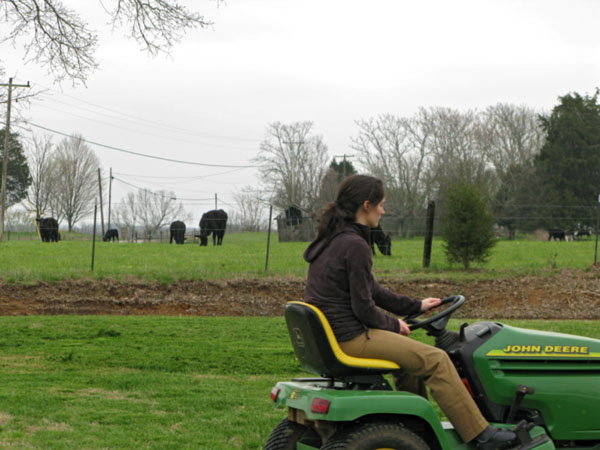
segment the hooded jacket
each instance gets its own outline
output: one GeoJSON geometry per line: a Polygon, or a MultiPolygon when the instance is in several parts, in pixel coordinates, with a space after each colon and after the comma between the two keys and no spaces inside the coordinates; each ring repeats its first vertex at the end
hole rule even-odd
{"type": "Polygon", "coordinates": [[[372,276],[372,257],[369,242],[369,227],[356,223],[349,222],[342,231],[327,239],[318,239],[312,242],[304,253],[304,259],[310,263],[306,287],[306,302],[318,307],[329,321],[336,338],[340,342],[349,340],[371,328],[382,329],[396,332],[400,329],[398,319],[385,314],[379,307],[398,315],[408,315],[421,311],[421,301],[397,294],[379,285],[372,276]]]}

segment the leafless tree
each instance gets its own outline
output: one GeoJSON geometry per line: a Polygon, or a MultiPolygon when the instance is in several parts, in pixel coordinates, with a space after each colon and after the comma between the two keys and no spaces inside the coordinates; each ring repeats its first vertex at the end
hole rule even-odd
{"type": "Polygon", "coordinates": [[[91,213],[93,204],[98,192],[97,173],[100,164],[98,159],[92,150],[85,142],[82,136],[75,135],[64,139],[57,145],[54,168],[55,175],[57,207],[67,221],[69,231],[71,231],[74,224],[91,213]]]}
{"type": "Polygon", "coordinates": [[[29,166],[32,179],[27,195],[29,206],[37,217],[44,216],[50,209],[50,203],[53,197],[57,195],[56,190],[56,176],[54,173],[55,168],[53,151],[54,149],[50,136],[45,136],[39,137],[33,136],[33,147],[28,153],[29,166]]]}
{"type": "Polygon", "coordinates": [[[182,204],[177,202],[174,192],[162,190],[156,191],[152,191],[145,189],[141,189],[137,191],[135,198],[135,214],[144,230],[144,235],[145,239],[149,239],[158,233],[161,228],[169,224],[174,220],[181,218],[185,212],[182,204]]]}
{"type": "Polygon", "coordinates": [[[120,228],[126,228],[128,240],[133,241],[135,238],[135,233],[137,221],[136,195],[130,191],[121,201],[116,209],[114,224],[120,228]]]}
{"type": "Polygon", "coordinates": [[[358,135],[352,139],[352,148],[358,153],[359,161],[366,171],[382,179],[386,186],[386,208],[390,214],[398,216],[405,232],[410,233],[412,225],[423,212],[428,194],[425,173],[432,149],[428,146],[430,137],[429,124],[419,115],[412,119],[400,118],[388,114],[365,120],[360,120],[356,122],[359,128],[358,135]]]}
{"type": "Polygon", "coordinates": [[[34,218],[36,217],[28,210],[17,205],[8,208],[6,214],[6,229],[10,231],[34,231],[36,230],[34,218]]]}
{"type": "Polygon", "coordinates": [[[485,152],[486,148],[481,146],[478,139],[481,126],[481,118],[476,111],[470,110],[463,112],[449,108],[439,108],[422,109],[421,113],[424,121],[429,124],[430,135],[429,144],[432,156],[428,170],[429,182],[434,190],[438,193],[445,192],[449,186],[459,179],[463,179],[472,184],[478,185],[487,195],[491,195],[498,183],[496,175],[488,161],[488,157],[485,152]]]}
{"type": "Polygon", "coordinates": [[[330,168],[326,173],[322,180],[319,194],[319,198],[314,211],[318,217],[321,209],[325,207],[328,203],[335,201],[339,184],[339,174],[335,170],[330,168]]]}
{"type": "Polygon", "coordinates": [[[321,181],[327,170],[327,147],[323,141],[322,136],[312,134],[313,123],[308,121],[286,124],[278,122],[270,124],[267,129],[267,136],[260,145],[260,151],[254,161],[260,165],[259,171],[267,188],[275,193],[274,204],[279,207],[286,208],[290,205],[297,205],[309,210],[313,210],[318,200],[321,181]]]}
{"type": "Polygon", "coordinates": [[[262,197],[263,193],[251,186],[247,186],[240,191],[233,195],[237,206],[237,213],[234,221],[240,226],[240,231],[259,231],[264,227],[265,221],[265,203],[262,197]]]}
{"type": "Polygon", "coordinates": [[[527,166],[532,164],[535,156],[540,152],[545,140],[545,133],[539,121],[539,113],[530,107],[499,103],[484,110],[481,131],[479,138],[481,147],[485,149],[485,153],[498,174],[502,176],[510,167],[527,166]]]}
{"type": "MultiPolygon", "coordinates": [[[[32,61],[45,67],[58,82],[66,78],[75,81],[84,82],[92,71],[97,68],[98,64],[95,58],[95,52],[98,46],[98,37],[76,10],[67,7],[59,0],[2,0],[0,4],[3,22],[7,25],[0,38],[0,42],[9,41],[14,44],[23,41],[26,60],[32,61]]],[[[120,25],[128,28],[128,35],[139,43],[142,48],[152,55],[164,52],[168,53],[174,44],[179,41],[186,30],[196,27],[205,27],[210,24],[199,13],[192,12],[172,0],[111,0],[112,7],[106,8],[106,1],[100,2],[113,26],[120,25]]]]}

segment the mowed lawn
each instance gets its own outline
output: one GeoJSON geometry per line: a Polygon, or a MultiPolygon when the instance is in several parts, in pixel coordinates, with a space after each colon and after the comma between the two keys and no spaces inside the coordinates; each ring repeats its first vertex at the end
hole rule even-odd
{"type": "MultiPolygon", "coordinates": [[[[67,278],[113,279],[124,280],[134,278],[160,281],[166,283],[184,279],[192,280],[274,276],[304,277],[308,266],[301,257],[308,243],[302,242],[279,243],[275,232],[271,237],[268,268],[265,272],[267,241],[267,233],[226,234],[223,246],[201,247],[197,244],[171,245],[164,243],[114,243],[96,242],[94,270],[91,270],[92,256],[92,241],[63,241],[56,243],[11,240],[0,244],[0,278],[9,282],[33,282],[39,280],[51,281],[67,278]]],[[[430,269],[422,269],[424,243],[422,238],[393,240],[392,257],[374,256],[374,269],[376,274],[393,277],[397,276],[417,278],[439,277],[462,278],[492,278],[565,268],[588,269],[594,262],[595,243],[593,239],[573,242],[536,241],[532,240],[498,241],[487,264],[474,264],[471,271],[464,271],[461,266],[448,264],[443,249],[443,240],[434,239],[430,269]]]]}
{"type": "MultiPolygon", "coordinates": [[[[272,409],[269,393],[275,382],[306,374],[295,360],[283,318],[235,318],[128,316],[29,316],[25,317],[0,317],[0,448],[67,449],[133,449],[144,448],[169,449],[192,448],[213,450],[228,449],[260,449],[274,426],[286,415],[285,411],[272,409]]],[[[583,335],[600,339],[600,329],[594,321],[511,321],[506,322],[514,326],[583,335]]],[[[416,331],[412,338],[430,342],[424,331],[416,331]]],[[[450,328],[457,329],[463,320],[450,322],[450,328]]]]}

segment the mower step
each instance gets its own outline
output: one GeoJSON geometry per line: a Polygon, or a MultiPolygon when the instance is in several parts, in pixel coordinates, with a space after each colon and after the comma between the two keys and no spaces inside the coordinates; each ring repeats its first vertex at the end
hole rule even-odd
{"type": "MultiPolygon", "coordinates": [[[[522,437],[526,442],[525,442],[509,450],[529,450],[533,449],[538,450],[556,450],[553,442],[545,432],[543,428],[535,425],[527,430],[530,439],[522,437]]],[[[475,450],[477,449],[476,445],[472,442],[468,444],[464,444],[458,434],[449,422],[442,422],[449,446],[453,450],[475,450]]],[[[508,428],[507,425],[501,424],[496,424],[492,423],[492,425],[504,428],[508,428]]]]}

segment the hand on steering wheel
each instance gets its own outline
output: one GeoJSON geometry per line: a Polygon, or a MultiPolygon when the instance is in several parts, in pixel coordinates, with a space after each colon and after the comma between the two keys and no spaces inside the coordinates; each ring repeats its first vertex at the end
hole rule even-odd
{"type": "Polygon", "coordinates": [[[439,306],[442,306],[451,303],[449,307],[442,311],[422,321],[415,320],[426,311],[422,311],[408,316],[403,319],[409,326],[410,330],[414,330],[425,327],[433,328],[437,331],[443,330],[445,327],[452,313],[462,306],[465,300],[464,296],[460,295],[457,295],[449,297],[442,300],[439,306]]]}

